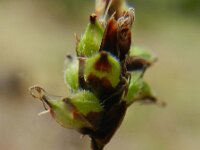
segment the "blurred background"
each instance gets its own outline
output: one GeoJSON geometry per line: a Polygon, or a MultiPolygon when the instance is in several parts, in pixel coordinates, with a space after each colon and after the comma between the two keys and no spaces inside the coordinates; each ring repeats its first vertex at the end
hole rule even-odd
{"type": "MultiPolygon", "coordinates": [[[[44,110],[41,102],[35,100],[29,95],[28,88],[33,85],[38,84],[45,88],[51,94],[67,96],[69,92],[63,81],[64,56],[70,53],[75,54],[75,40],[74,33],[82,34],[88,22],[88,15],[94,11],[94,0],[0,0],[0,150],[89,150],[89,138],[85,137],[81,140],[79,134],[75,132],[61,127],[47,114],[39,117],[37,114],[44,110]]],[[[129,108],[123,123],[111,141],[104,150],[119,150],[123,149],[130,150],[200,150],[200,90],[199,86],[200,82],[200,63],[199,59],[200,55],[200,0],[128,0],[130,6],[134,6],[136,10],[136,20],[133,30],[133,44],[153,50],[159,56],[159,61],[146,73],[145,78],[149,82],[159,98],[167,102],[167,108],[159,108],[155,106],[147,106],[136,104],[129,108]]]]}

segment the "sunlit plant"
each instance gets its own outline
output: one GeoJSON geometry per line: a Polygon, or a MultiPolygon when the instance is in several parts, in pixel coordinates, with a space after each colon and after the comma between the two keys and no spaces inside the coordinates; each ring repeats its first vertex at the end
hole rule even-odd
{"type": "Polygon", "coordinates": [[[96,12],[90,15],[90,21],[82,37],[77,39],[76,52],[76,56],[67,55],[65,62],[64,80],[71,91],[71,96],[66,97],[52,96],[39,86],[34,86],[30,88],[30,92],[33,97],[40,99],[43,103],[45,108],[59,124],[66,128],[75,129],[83,135],[88,135],[91,139],[91,148],[94,150],[102,150],[104,147],[110,140],[120,125],[124,117],[128,107],[135,102],[147,102],[159,104],[161,106],[165,104],[157,100],[147,82],[142,79],[147,68],[151,66],[157,59],[151,52],[133,45],[131,45],[131,30],[135,20],[135,12],[134,8],[129,8],[124,0],[96,0],[96,12]]]}

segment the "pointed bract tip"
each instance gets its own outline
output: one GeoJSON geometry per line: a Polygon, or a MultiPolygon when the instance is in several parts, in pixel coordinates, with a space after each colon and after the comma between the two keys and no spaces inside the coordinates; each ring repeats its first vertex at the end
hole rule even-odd
{"type": "Polygon", "coordinates": [[[45,90],[39,86],[35,85],[29,88],[29,90],[30,94],[35,98],[40,99],[38,100],[42,100],[43,95],[44,97],[45,90]]]}
{"type": "Polygon", "coordinates": [[[90,21],[91,23],[95,23],[97,16],[95,13],[92,13],[90,16],[90,21]]]}

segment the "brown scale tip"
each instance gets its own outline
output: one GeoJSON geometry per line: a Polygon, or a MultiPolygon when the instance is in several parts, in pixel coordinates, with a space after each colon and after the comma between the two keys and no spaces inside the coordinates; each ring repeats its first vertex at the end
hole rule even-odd
{"type": "Polygon", "coordinates": [[[105,72],[109,72],[110,71],[112,67],[108,60],[108,53],[107,53],[104,51],[103,50],[100,54],[100,57],[95,64],[95,69],[101,71],[105,72]]]}
{"type": "Polygon", "coordinates": [[[108,59],[108,53],[104,51],[103,51],[99,54],[102,54],[100,56],[100,60],[104,60],[107,61],[108,59]]]}
{"type": "Polygon", "coordinates": [[[94,24],[96,20],[97,16],[95,13],[92,13],[90,16],[90,22],[94,24]]]}

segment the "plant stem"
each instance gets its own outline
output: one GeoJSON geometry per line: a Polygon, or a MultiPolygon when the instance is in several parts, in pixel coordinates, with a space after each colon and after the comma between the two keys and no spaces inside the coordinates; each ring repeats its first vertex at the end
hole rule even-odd
{"type": "Polygon", "coordinates": [[[103,150],[104,146],[103,144],[98,143],[95,139],[91,137],[91,150],[103,150]]]}

